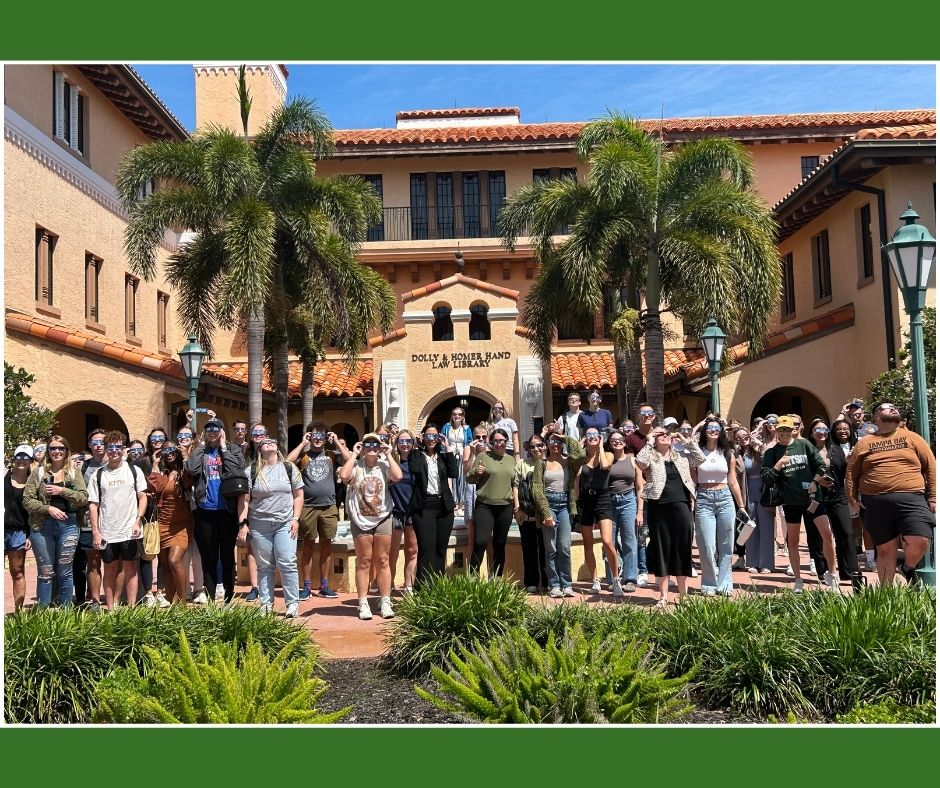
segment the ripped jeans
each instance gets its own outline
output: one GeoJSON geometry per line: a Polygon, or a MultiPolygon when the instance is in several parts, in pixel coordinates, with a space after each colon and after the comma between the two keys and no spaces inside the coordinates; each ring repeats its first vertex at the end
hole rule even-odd
{"type": "Polygon", "coordinates": [[[79,538],[79,533],[76,516],[73,512],[62,522],[48,515],[39,530],[32,530],[30,536],[33,551],[37,564],[37,592],[38,608],[48,607],[52,600],[52,583],[54,577],[57,585],[59,606],[68,607],[72,606],[73,586],[73,561],[79,538]]]}

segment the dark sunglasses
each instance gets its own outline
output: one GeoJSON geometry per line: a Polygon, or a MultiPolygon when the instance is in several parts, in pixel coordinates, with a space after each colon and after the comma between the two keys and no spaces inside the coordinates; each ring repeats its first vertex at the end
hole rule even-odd
{"type": "Polygon", "coordinates": [[[209,426],[205,427],[205,432],[216,433],[221,432],[221,428],[217,426],[209,426]]]}
{"type": "Polygon", "coordinates": [[[265,430],[252,430],[252,437],[262,437],[267,435],[267,431],[265,430]]]}
{"type": "Polygon", "coordinates": [[[829,430],[825,428],[815,428],[814,431],[815,434],[828,434],[829,430]]]}
{"type": "Polygon", "coordinates": [[[544,444],[538,443],[536,444],[530,444],[529,449],[534,451],[537,450],[542,450],[545,448],[544,444]]]}
{"type": "Polygon", "coordinates": [[[55,452],[68,452],[67,448],[63,446],[48,446],[46,450],[50,453],[55,452]]]}
{"type": "Polygon", "coordinates": [[[101,439],[94,439],[89,442],[90,447],[91,446],[103,446],[105,443],[105,441],[101,439]]]}
{"type": "Polygon", "coordinates": [[[163,443],[167,440],[166,439],[165,437],[157,437],[153,436],[149,439],[151,443],[163,443]]]}
{"type": "Polygon", "coordinates": [[[584,437],[588,440],[599,440],[601,436],[597,433],[586,433],[584,437]]]}
{"type": "Polygon", "coordinates": [[[611,445],[624,445],[626,441],[622,438],[611,438],[610,441],[611,445]]]}
{"type": "Polygon", "coordinates": [[[423,434],[422,437],[425,441],[432,442],[436,442],[440,438],[439,434],[423,434]]]}
{"type": "Polygon", "coordinates": [[[173,454],[178,453],[178,448],[175,446],[165,446],[161,451],[161,455],[165,455],[164,456],[173,454]]]}
{"type": "Polygon", "coordinates": [[[655,411],[651,410],[642,410],[638,413],[643,417],[647,417],[655,415],[655,411]]]}
{"type": "Polygon", "coordinates": [[[505,445],[508,442],[504,439],[491,439],[490,442],[492,445],[497,446],[505,445]]]}
{"type": "Polygon", "coordinates": [[[721,427],[706,427],[706,433],[715,434],[719,434],[723,431],[721,427]]]}

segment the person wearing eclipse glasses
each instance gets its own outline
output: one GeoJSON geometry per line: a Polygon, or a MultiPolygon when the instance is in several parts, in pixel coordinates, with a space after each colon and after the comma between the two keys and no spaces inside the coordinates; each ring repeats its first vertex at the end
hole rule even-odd
{"type": "Polygon", "coordinates": [[[409,454],[409,466],[412,484],[412,494],[409,507],[418,547],[415,583],[417,587],[432,574],[443,574],[445,570],[447,549],[453,527],[455,503],[449,480],[458,478],[458,456],[448,450],[445,436],[439,433],[436,424],[428,422],[419,438],[419,448],[409,454]]]}

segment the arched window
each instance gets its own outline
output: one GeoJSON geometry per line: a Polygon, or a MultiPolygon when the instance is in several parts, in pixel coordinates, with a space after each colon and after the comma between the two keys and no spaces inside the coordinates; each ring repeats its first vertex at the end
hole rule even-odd
{"type": "Polygon", "coordinates": [[[469,336],[469,340],[491,340],[491,334],[490,323],[488,317],[488,308],[486,304],[474,304],[470,307],[469,336]]]}
{"type": "Polygon", "coordinates": [[[453,341],[454,337],[454,332],[450,306],[445,304],[435,307],[433,311],[434,319],[432,326],[432,341],[453,341]]]}

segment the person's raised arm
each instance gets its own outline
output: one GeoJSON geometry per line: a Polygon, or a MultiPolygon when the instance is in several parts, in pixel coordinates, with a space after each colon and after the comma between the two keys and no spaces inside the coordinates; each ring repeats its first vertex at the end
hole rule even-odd
{"type": "Polygon", "coordinates": [[[362,442],[357,442],[354,446],[349,456],[340,470],[340,481],[344,484],[348,485],[352,479],[357,460],[362,448],[362,442]]]}

